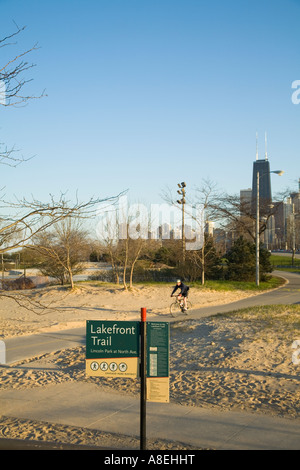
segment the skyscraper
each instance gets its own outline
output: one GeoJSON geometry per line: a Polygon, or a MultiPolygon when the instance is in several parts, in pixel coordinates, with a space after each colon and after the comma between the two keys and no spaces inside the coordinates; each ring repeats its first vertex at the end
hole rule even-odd
{"type": "Polygon", "coordinates": [[[271,185],[270,168],[270,164],[268,160],[266,144],[266,137],[265,139],[265,159],[258,159],[258,152],[256,146],[256,161],[253,162],[253,167],[252,190],[252,211],[254,212],[256,207],[257,187],[257,178],[259,178],[259,194],[260,206],[267,208],[271,204],[272,200],[271,185]]]}
{"type": "Polygon", "coordinates": [[[256,201],[257,189],[257,173],[259,173],[259,197],[261,202],[267,203],[271,203],[272,199],[271,188],[270,165],[268,160],[256,160],[253,164],[253,169],[252,192],[252,200],[255,199],[256,201]]]}

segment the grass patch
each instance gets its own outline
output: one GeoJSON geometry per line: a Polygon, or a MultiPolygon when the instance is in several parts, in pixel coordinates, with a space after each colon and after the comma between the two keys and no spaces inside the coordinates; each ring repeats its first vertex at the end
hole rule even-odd
{"type": "Polygon", "coordinates": [[[217,291],[234,291],[238,290],[247,291],[263,291],[279,287],[285,283],[284,279],[280,278],[281,277],[272,276],[268,281],[264,282],[260,282],[260,286],[256,286],[256,282],[232,281],[225,281],[217,280],[219,281],[210,280],[206,281],[205,285],[203,286],[198,282],[192,283],[188,285],[199,288],[206,288],[217,291]]]}
{"type": "MultiPolygon", "coordinates": [[[[292,254],[285,256],[271,254],[270,259],[271,263],[280,264],[292,264],[292,254]]],[[[300,265],[300,260],[299,258],[295,258],[295,264],[296,264],[300,265]]]]}
{"type": "MultiPolygon", "coordinates": [[[[263,291],[276,288],[284,284],[286,282],[281,277],[272,276],[268,281],[259,283],[261,284],[257,287],[255,282],[254,282],[215,280],[207,280],[204,286],[202,286],[200,281],[192,282],[183,282],[192,288],[201,289],[208,289],[216,291],[234,291],[238,290],[245,291],[263,291]]],[[[105,282],[94,280],[89,280],[85,281],[79,281],[74,284],[86,286],[116,288],[123,289],[123,284],[121,283],[118,285],[114,283],[105,282]]],[[[172,288],[175,284],[175,282],[169,282],[145,281],[143,282],[134,282],[133,287],[141,287],[145,286],[150,287],[167,287],[172,288]]]]}
{"type": "MultiPolygon", "coordinates": [[[[300,304],[291,304],[287,305],[283,304],[279,304],[277,305],[265,305],[259,306],[249,307],[231,312],[219,314],[216,316],[225,317],[229,317],[233,316],[238,317],[243,320],[263,319],[276,320],[276,322],[280,321],[286,323],[293,324],[300,329],[300,304]]],[[[282,327],[283,323],[279,326],[282,327]]]]}
{"type": "Polygon", "coordinates": [[[292,255],[288,256],[270,255],[270,260],[271,264],[279,270],[287,271],[291,272],[300,269],[300,261],[299,257],[294,259],[294,264],[292,264],[292,255]]]}
{"type": "Polygon", "coordinates": [[[300,336],[300,305],[296,304],[284,305],[268,305],[251,307],[226,313],[218,314],[217,317],[222,318],[227,318],[244,322],[251,324],[256,331],[257,338],[267,332],[272,332],[272,335],[276,334],[277,338],[289,338],[291,342],[295,339],[293,335],[300,336]]]}

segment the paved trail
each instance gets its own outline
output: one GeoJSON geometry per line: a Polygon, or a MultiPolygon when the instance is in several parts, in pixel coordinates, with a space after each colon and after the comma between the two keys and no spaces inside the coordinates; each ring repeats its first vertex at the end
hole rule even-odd
{"type": "MultiPolygon", "coordinates": [[[[6,364],[11,364],[21,360],[64,349],[85,345],[85,328],[81,327],[49,333],[36,334],[16,337],[5,340],[6,348],[6,364]]],[[[274,274],[286,278],[288,282],[281,288],[228,304],[197,309],[191,311],[188,316],[183,315],[183,318],[198,319],[209,316],[232,311],[252,306],[282,304],[296,304],[300,303],[300,275],[292,273],[284,273],[275,271],[274,274]]],[[[155,316],[151,315],[151,321],[161,321],[162,317],[159,315],[155,316]]],[[[164,315],[162,321],[174,321],[174,318],[164,315]]],[[[177,316],[176,320],[181,318],[177,316]]]]}

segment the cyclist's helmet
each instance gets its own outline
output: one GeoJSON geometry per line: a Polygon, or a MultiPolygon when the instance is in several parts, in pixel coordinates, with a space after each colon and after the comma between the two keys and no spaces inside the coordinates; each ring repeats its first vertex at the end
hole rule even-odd
{"type": "Polygon", "coordinates": [[[181,280],[179,279],[175,282],[180,283],[181,283],[181,280]]]}

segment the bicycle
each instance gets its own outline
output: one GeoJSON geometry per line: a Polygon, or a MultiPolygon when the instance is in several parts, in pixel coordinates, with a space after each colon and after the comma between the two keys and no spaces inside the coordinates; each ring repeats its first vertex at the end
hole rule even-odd
{"type": "Polygon", "coordinates": [[[187,302],[187,309],[186,311],[185,308],[184,299],[183,297],[179,297],[179,295],[178,295],[173,296],[177,298],[175,300],[170,306],[170,312],[173,317],[174,317],[180,313],[186,313],[187,315],[187,310],[188,310],[192,308],[192,306],[191,302],[187,299],[186,304],[187,302]]]}

